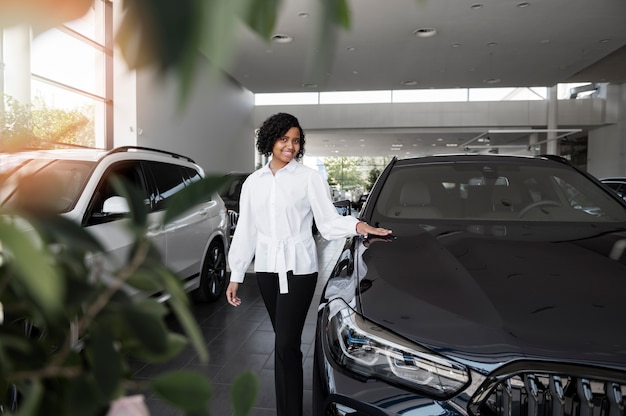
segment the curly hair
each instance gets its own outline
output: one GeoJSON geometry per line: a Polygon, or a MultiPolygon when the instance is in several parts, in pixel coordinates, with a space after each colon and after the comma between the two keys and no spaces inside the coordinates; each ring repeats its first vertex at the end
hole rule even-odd
{"type": "Polygon", "coordinates": [[[293,127],[297,127],[300,132],[300,148],[298,152],[295,156],[295,160],[300,160],[304,154],[305,148],[305,134],[299,123],[298,119],[293,115],[285,113],[278,113],[271,116],[264,121],[257,133],[256,147],[259,152],[266,157],[272,154],[273,147],[276,141],[284,135],[287,131],[293,127]]]}

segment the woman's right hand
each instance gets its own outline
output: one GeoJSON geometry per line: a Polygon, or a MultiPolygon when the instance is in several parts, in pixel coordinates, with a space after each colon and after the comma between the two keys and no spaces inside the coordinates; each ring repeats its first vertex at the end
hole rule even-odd
{"type": "Polygon", "coordinates": [[[228,286],[226,291],[226,295],[228,303],[235,307],[240,305],[241,303],[241,299],[237,296],[237,292],[239,284],[240,283],[234,282],[230,282],[228,286]]]}

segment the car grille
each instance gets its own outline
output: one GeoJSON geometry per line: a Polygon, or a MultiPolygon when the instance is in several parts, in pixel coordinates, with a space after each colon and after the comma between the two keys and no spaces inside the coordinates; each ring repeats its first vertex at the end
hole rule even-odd
{"type": "Polygon", "coordinates": [[[563,375],[531,373],[519,374],[498,382],[483,395],[484,399],[479,402],[474,402],[469,408],[475,407],[473,413],[478,415],[527,416],[623,416],[626,403],[626,384],[616,382],[563,375]]]}

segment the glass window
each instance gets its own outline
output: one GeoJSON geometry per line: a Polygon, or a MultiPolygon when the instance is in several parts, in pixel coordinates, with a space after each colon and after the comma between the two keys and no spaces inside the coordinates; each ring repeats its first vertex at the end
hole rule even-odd
{"type": "Polygon", "coordinates": [[[374,103],[391,103],[391,90],[384,90],[382,91],[360,91],[338,92],[320,92],[320,104],[351,104],[374,103]]]}
{"type": "Polygon", "coordinates": [[[50,209],[57,213],[69,212],[75,205],[82,193],[94,163],[92,162],[65,160],[35,159],[28,159],[11,171],[10,176],[3,181],[2,186],[3,203],[15,208],[28,210],[45,208],[50,209]]]}
{"type": "Polygon", "coordinates": [[[457,89],[444,89],[410,90],[393,90],[393,102],[396,103],[424,102],[465,102],[468,98],[468,90],[463,88],[457,89]]]}
{"type": "Polygon", "coordinates": [[[105,105],[104,100],[77,93],[63,88],[33,79],[32,88],[33,115],[35,128],[33,133],[41,139],[47,141],[74,144],[87,147],[106,148],[104,122],[105,124],[105,105]],[[45,118],[55,116],[55,122],[51,123],[45,118]]]}
{"type": "Polygon", "coordinates": [[[33,74],[74,88],[83,91],[100,96],[105,96],[104,56],[104,52],[93,47],[94,46],[55,28],[43,33],[35,38],[31,45],[31,70],[33,74]]]}
{"type": "Polygon", "coordinates": [[[385,218],[375,218],[374,221],[407,220],[421,218],[439,218],[530,221],[570,221],[577,222],[626,221],[626,209],[613,199],[598,185],[576,170],[547,164],[536,163],[465,162],[459,161],[452,164],[442,163],[414,166],[398,166],[392,170],[385,182],[375,207],[376,214],[385,218]]]}
{"type": "Polygon", "coordinates": [[[127,186],[131,186],[142,195],[146,205],[149,205],[153,197],[148,195],[148,188],[139,162],[135,161],[126,161],[117,163],[109,168],[102,178],[99,184],[90,204],[89,212],[86,217],[86,225],[91,225],[108,221],[124,217],[124,215],[117,214],[111,215],[103,211],[104,203],[108,198],[120,196],[114,184],[113,178],[120,180],[127,186]]]}
{"type": "Polygon", "coordinates": [[[172,197],[176,193],[185,188],[185,176],[184,176],[181,168],[177,165],[160,162],[149,162],[148,164],[156,185],[157,189],[156,204],[155,209],[159,210],[165,208],[168,199],[172,197]]]}

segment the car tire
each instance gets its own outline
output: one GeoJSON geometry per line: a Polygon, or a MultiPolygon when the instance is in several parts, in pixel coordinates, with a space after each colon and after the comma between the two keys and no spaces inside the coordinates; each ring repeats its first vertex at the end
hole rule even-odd
{"type": "Polygon", "coordinates": [[[192,292],[193,300],[199,302],[213,302],[220,298],[224,292],[227,283],[226,258],[224,247],[220,241],[214,240],[210,244],[205,256],[202,267],[199,287],[192,292]]]}

